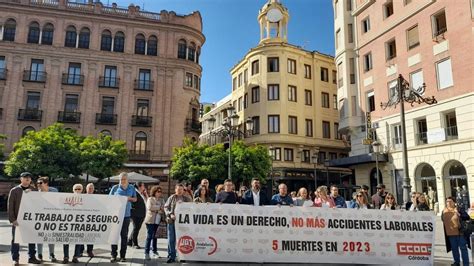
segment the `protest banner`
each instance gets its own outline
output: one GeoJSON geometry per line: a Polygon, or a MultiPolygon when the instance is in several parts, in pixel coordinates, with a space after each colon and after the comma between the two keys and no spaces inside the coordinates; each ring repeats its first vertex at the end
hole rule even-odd
{"type": "Polygon", "coordinates": [[[28,193],[23,193],[18,216],[17,236],[15,240],[21,243],[45,243],[68,244],[114,244],[118,243],[122,224],[124,216],[127,197],[89,194],[53,193],[30,192],[28,193]]]}
{"type": "Polygon", "coordinates": [[[271,206],[259,207],[244,205],[179,203],[175,211],[177,215],[176,223],[177,247],[181,260],[192,261],[250,262],[325,263],[390,264],[407,265],[411,264],[433,265],[435,217],[431,212],[416,212],[373,210],[335,209],[308,207],[271,206]]]}

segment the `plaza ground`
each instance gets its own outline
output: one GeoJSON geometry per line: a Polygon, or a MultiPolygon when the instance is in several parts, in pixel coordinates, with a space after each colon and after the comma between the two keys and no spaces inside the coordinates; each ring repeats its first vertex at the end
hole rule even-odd
{"type": "MultiPolygon", "coordinates": [[[[166,239],[158,239],[158,246],[160,258],[149,261],[144,261],[144,249],[127,248],[127,263],[110,263],[110,245],[95,245],[94,248],[95,257],[91,259],[87,257],[83,257],[79,259],[80,263],[75,264],[69,263],[72,265],[157,265],[166,263],[167,249],[167,244],[166,239]]],[[[0,265],[11,265],[10,247],[11,235],[11,227],[9,224],[5,213],[0,213],[0,265]]],[[[436,236],[434,252],[435,261],[435,265],[451,265],[452,261],[451,253],[446,253],[442,223],[440,217],[436,217],[436,236]]],[[[27,259],[27,246],[21,246],[20,253],[20,263],[26,265],[27,259]]],[[[173,265],[180,264],[192,265],[196,264],[203,265],[209,264],[216,265],[230,265],[230,263],[195,263],[188,262],[184,263],[176,263],[173,265]]],[[[62,248],[58,244],[55,249],[56,258],[62,261],[62,248]]],[[[141,245],[144,246],[145,232],[145,227],[143,226],[139,236],[141,245]]],[[[48,248],[45,244],[43,248],[43,255],[47,260],[48,248]]],[[[46,260],[45,265],[54,265],[46,260]]],[[[250,265],[246,263],[239,263],[239,265],[250,265]]],[[[471,263],[472,261],[472,251],[470,251],[471,263]]]]}

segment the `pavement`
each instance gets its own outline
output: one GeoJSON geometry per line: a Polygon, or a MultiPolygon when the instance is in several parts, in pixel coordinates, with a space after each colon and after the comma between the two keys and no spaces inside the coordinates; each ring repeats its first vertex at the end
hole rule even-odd
{"type": "MultiPolygon", "coordinates": [[[[128,247],[127,252],[127,262],[121,263],[110,263],[110,245],[94,245],[94,251],[95,257],[91,259],[87,257],[78,258],[80,263],[73,264],[69,264],[74,265],[157,265],[166,263],[167,249],[167,239],[158,239],[158,249],[160,257],[149,261],[144,260],[144,249],[136,249],[128,247]]],[[[4,212],[0,214],[0,266],[7,265],[11,265],[10,247],[11,235],[11,227],[4,212]]],[[[436,219],[436,227],[435,231],[436,235],[434,251],[435,265],[451,265],[452,261],[452,257],[451,253],[446,253],[443,229],[443,225],[439,216],[436,219]]],[[[231,265],[228,263],[180,262],[173,265],[231,265]]],[[[20,264],[27,265],[27,246],[21,246],[20,251],[20,264]]],[[[55,253],[57,260],[63,260],[62,247],[56,245],[55,253]]],[[[144,246],[146,230],[143,225],[139,235],[139,242],[144,246]]],[[[45,259],[47,259],[49,249],[45,244],[43,250],[45,259]]],[[[44,265],[55,265],[45,260],[44,265]]],[[[234,263],[240,265],[251,265],[247,263],[234,263]]],[[[470,260],[472,265],[472,251],[470,251],[470,260]]]]}

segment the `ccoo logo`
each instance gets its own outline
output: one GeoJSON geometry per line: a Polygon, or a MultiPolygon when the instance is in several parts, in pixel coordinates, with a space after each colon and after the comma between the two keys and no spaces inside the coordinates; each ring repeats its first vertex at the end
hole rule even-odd
{"type": "Polygon", "coordinates": [[[195,241],[189,236],[182,236],[178,241],[178,250],[183,254],[188,254],[190,253],[194,250],[195,246],[195,241]]]}
{"type": "Polygon", "coordinates": [[[432,244],[430,243],[397,243],[397,253],[400,255],[423,255],[430,256],[432,251],[432,244]]]}

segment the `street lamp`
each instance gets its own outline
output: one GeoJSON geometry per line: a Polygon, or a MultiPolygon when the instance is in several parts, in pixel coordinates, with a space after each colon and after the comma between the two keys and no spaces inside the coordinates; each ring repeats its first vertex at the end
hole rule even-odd
{"type": "Polygon", "coordinates": [[[314,191],[316,191],[317,185],[317,172],[318,158],[318,154],[316,152],[312,155],[312,159],[314,166],[314,191]]]}
{"type": "Polygon", "coordinates": [[[436,104],[437,100],[433,96],[430,98],[426,98],[422,95],[424,92],[426,87],[425,83],[418,88],[411,88],[409,82],[405,80],[401,74],[400,74],[397,80],[397,90],[394,96],[390,98],[388,102],[379,104],[384,111],[389,107],[395,106],[400,103],[400,113],[402,140],[402,153],[404,169],[403,190],[403,196],[404,204],[409,201],[409,196],[411,189],[408,164],[406,136],[405,114],[405,110],[404,103],[407,102],[414,106],[415,103],[422,104],[420,103],[425,103],[429,105],[436,104]]]}
{"type": "Polygon", "coordinates": [[[213,131],[216,120],[216,119],[213,115],[209,115],[211,116],[206,120],[208,122],[209,126],[209,133],[210,141],[210,145],[213,145],[212,136],[211,132],[213,131]]]}
{"type": "Polygon", "coordinates": [[[329,186],[329,171],[328,166],[329,168],[329,161],[331,160],[327,159],[324,161],[324,164],[326,168],[326,174],[327,182],[327,186],[329,186]]]}
{"type": "Polygon", "coordinates": [[[376,163],[376,179],[378,183],[378,184],[382,184],[382,181],[379,176],[379,170],[378,159],[378,155],[380,151],[380,146],[381,146],[380,142],[376,141],[372,142],[372,144],[376,157],[375,155],[376,163]]]}
{"type": "Polygon", "coordinates": [[[275,157],[275,153],[274,155],[275,150],[273,146],[269,146],[269,154],[271,158],[271,189],[272,196],[274,193],[274,179],[273,168],[273,164],[275,157]]]}

